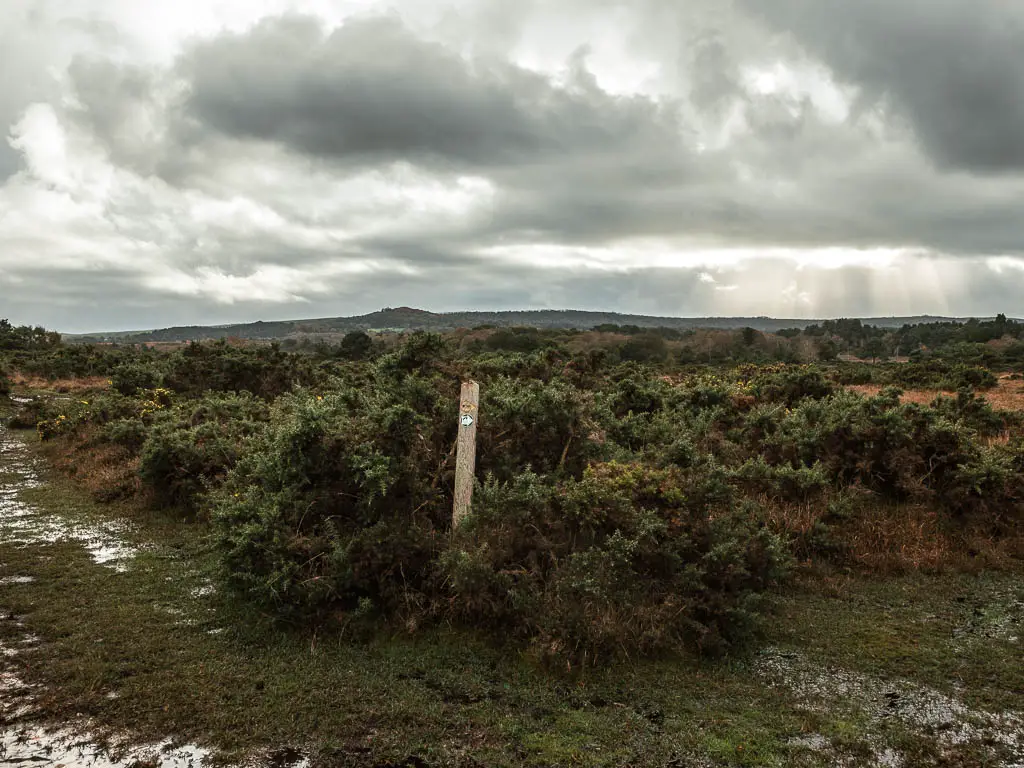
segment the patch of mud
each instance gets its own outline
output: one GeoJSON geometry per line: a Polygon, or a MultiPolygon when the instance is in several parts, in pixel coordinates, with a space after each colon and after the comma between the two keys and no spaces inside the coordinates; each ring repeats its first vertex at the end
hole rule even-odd
{"type": "MultiPolygon", "coordinates": [[[[35,649],[39,646],[41,639],[33,635],[26,635],[13,642],[9,641],[0,641],[0,657],[7,658],[11,658],[22,655],[24,653],[35,649]]],[[[0,700],[2,700],[2,695],[3,687],[0,685],[0,700]]]]}
{"type": "MultiPolygon", "coordinates": [[[[208,763],[209,751],[193,746],[178,747],[167,741],[155,745],[133,746],[125,742],[102,745],[91,737],[85,727],[48,730],[29,724],[15,725],[36,716],[34,701],[39,689],[22,681],[7,662],[39,645],[41,639],[25,633],[19,638],[0,641],[0,766],[26,765],[41,768],[129,768],[133,766],[168,768],[201,768],[208,763]]],[[[11,618],[17,627],[22,625],[16,618],[11,618]]]]}
{"type": "Polygon", "coordinates": [[[125,543],[124,536],[127,528],[123,523],[108,522],[90,525],[70,522],[45,513],[22,500],[20,495],[23,490],[39,487],[41,483],[33,459],[26,445],[4,427],[0,426],[0,541],[25,545],[69,541],[79,542],[89,553],[95,562],[106,565],[123,572],[137,550],[125,543]]]}
{"type": "MultiPolygon", "coordinates": [[[[40,638],[27,634],[22,634],[16,637],[6,637],[0,641],[0,724],[10,723],[33,715],[35,711],[34,699],[37,689],[25,683],[12,669],[13,660],[37,648],[40,642],[40,638]]],[[[3,621],[12,623],[15,628],[22,628],[22,622],[4,610],[0,611],[6,617],[3,621]]],[[[0,751],[0,765],[6,765],[3,759],[3,753],[0,751]]]]}
{"type": "Polygon", "coordinates": [[[904,768],[908,765],[902,754],[889,747],[870,747],[870,755],[858,757],[842,754],[833,745],[830,739],[820,734],[811,734],[806,736],[796,737],[788,740],[788,746],[803,750],[827,758],[827,764],[836,768],[853,768],[867,764],[873,768],[904,768]]]}
{"type": "MultiPolygon", "coordinates": [[[[771,685],[789,690],[810,710],[828,714],[852,715],[865,721],[864,739],[875,752],[874,764],[888,766],[906,766],[904,756],[886,744],[885,735],[892,725],[897,725],[942,747],[952,748],[970,746],[992,753],[992,765],[1010,768],[1024,764],[1024,715],[1018,712],[993,713],[970,709],[960,699],[903,679],[884,679],[818,664],[797,653],[767,649],[757,663],[757,672],[771,685]]],[[[820,752],[827,752],[824,743],[813,737],[798,745],[820,752]]]]}

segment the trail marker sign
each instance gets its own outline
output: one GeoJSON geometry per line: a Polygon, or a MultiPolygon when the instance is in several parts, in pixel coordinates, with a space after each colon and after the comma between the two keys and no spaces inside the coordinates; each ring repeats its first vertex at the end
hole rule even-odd
{"type": "Polygon", "coordinates": [[[462,382],[459,412],[459,428],[457,444],[455,484],[453,510],[453,530],[457,528],[470,512],[475,472],[476,435],[479,399],[479,386],[476,381],[462,382]]]}

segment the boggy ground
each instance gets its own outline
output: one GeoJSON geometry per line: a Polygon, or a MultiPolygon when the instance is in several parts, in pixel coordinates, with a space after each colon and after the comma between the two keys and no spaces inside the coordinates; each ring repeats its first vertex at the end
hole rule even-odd
{"type": "Polygon", "coordinates": [[[277,626],[215,590],[202,528],[134,514],[132,507],[96,506],[67,480],[46,470],[25,438],[2,432],[0,481],[0,763],[63,766],[182,766],[249,760],[275,765],[404,766],[540,766],[887,765],[1011,766],[1024,764],[1024,583],[1018,574],[808,577],[780,596],[764,644],[741,656],[718,662],[681,658],[629,662],[601,670],[541,669],[518,651],[460,632],[437,631],[412,637],[399,630],[370,637],[328,636],[277,626]],[[60,732],[46,737],[40,725],[60,732]]]}

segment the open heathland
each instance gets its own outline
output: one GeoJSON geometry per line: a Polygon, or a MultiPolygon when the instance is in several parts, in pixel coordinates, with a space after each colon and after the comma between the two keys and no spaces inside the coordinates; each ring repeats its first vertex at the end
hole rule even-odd
{"type": "Polygon", "coordinates": [[[68,345],[40,329],[0,328],[0,389],[15,396],[7,408],[0,534],[0,642],[23,703],[2,710],[15,724],[91,719],[102,732],[195,740],[230,757],[296,747],[324,765],[781,765],[880,764],[1011,765],[1024,751],[1019,696],[1024,685],[1019,636],[1024,555],[1024,431],[1016,322],[996,321],[883,331],[846,322],[770,336],[750,329],[691,333],[619,327],[580,332],[482,328],[443,335],[350,333],[337,344],[201,343],[168,350],[128,345],[68,345]],[[470,517],[453,531],[452,510],[460,382],[480,382],[476,485],[470,517]],[[890,347],[918,339],[907,362],[882,362],[890,347]]]}

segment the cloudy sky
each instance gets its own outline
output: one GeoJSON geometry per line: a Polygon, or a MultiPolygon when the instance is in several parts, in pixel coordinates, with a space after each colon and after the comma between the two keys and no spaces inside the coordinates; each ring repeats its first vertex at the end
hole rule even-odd
{"type": "Polygon", "coordinates": [[[920,314],[1024,315],[1024,3],[988,0],[247,0],[4,0],[0,4],[0,317],[72,332],[356,314],[401,304],[431,309],[581,308],[683,316],[742,315],[813,317],[920,314]]]}

